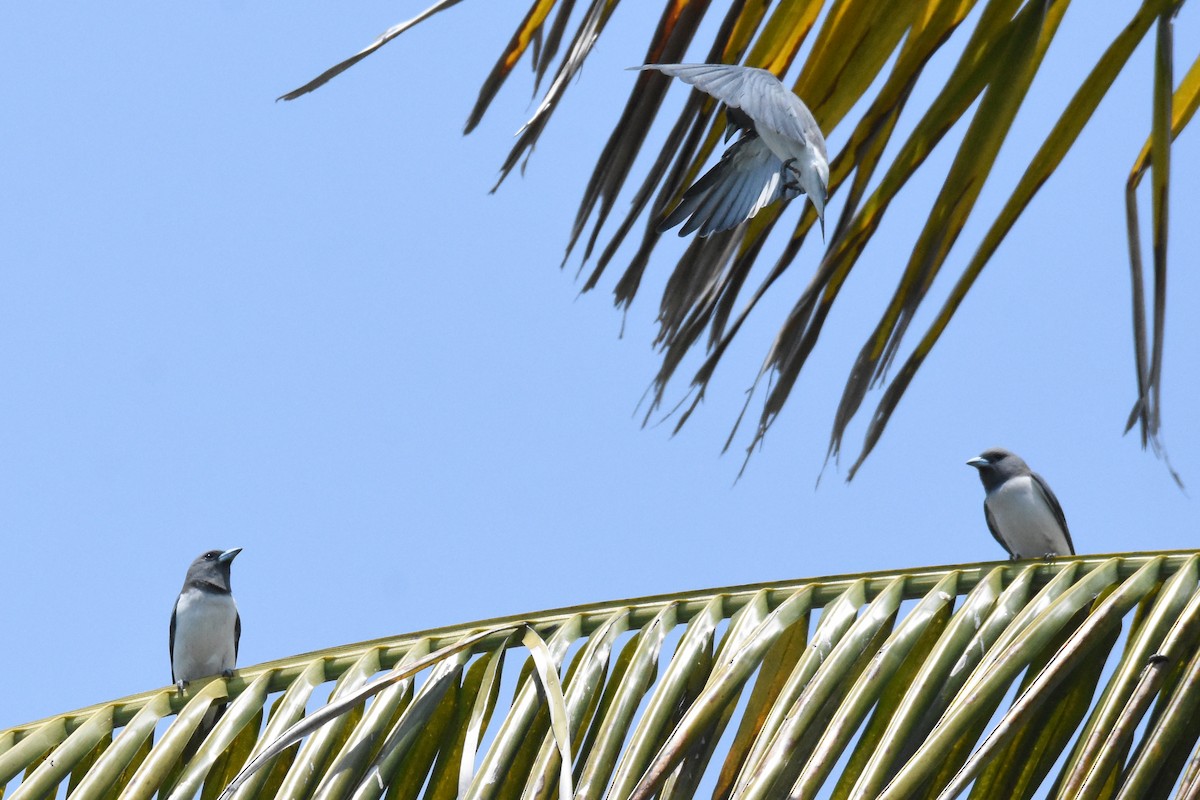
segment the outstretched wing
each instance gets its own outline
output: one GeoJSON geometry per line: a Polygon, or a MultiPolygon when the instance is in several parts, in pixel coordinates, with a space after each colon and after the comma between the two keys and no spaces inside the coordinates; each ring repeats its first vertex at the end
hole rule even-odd
{"type": "Polygon", "coordinates": [[[1031,473],[1034,485],[1040,490],[1050,508],[1064,535],[1070,555],[1075,555],[1075,549],[1073,545],[1063,510],[1056,496],[1042,477],[1036,473],[1031,473]]]}
{"type": "Polygon", "coordinates": [[[752,217],[763,208],[781,197],[789,199],[797,195],[797,191],[785,187],[781,177],[782,163],[756,135],[746,134],[727,149],[719,162],[686,191],[678,206],[659,223],[657,230],[661,233],[687,220],[678,234],[685,236],[698,229],[701,237],[732,228],[752,217]]]}
{"type": "Polygon", "coordinates": [[[827,159],[826,145],[819,127],[806,105],[772,73],[763,69],[728,64],[649,64],[631,69],[640,70],[652,69],[680,79],[731,107],[741,109],[758,126],[768,128],[776,133],[805,145],[812,145],[827,159]]]}

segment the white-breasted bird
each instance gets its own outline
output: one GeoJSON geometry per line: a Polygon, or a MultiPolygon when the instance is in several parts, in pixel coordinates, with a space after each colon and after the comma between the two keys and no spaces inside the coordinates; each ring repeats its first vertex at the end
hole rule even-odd
{"type": "Polygon", "coordinates": [[[977,469],[986,493],[984,507],[987,524],[993,536],[1009,553],[1012,559],[1073,555],[1075,552],[1063,510],[1056,496],[1042,477],[1031,470],[1023,459],[1007,450],[993,447],[965,463],[977,469]]]}
{"type": "Polygon", "coordinates": [[[685,192],[678,206],[658,225],[660,233],[686,220],[680,231],[681,237],[697,230],[701,237],[737,226],[777,199],[788,200],[802,193],[808,194],[823,228],[829,176],[828,156],[824,137],[808,107],[772,73],[763,69],[727,64],[646,64],[633,70],[655,70],[682,80],[725,104],[731,129],[740,130],[742,135],[724,151],[720,161],[685,192]]]}
{"type": "MultiPolygon", "coordinates": [[[[236,663],[241,631],[240,613],[231,592],[230,571],[232,560],[241,552],[241,547],[227,550],[211,550],[200,555],[191,564],[171,615],[169,641],[172,680],[182,692],[192,680],[216,675],[231,676],[236,663]]],[[[210,708],[184,751],[184,761],[189,760],[222,713],[226,704],[222,703],[210,708]]]]}
{"type": "Polygon", "coordinates": [[[223,551],[213,549],[197,557],[189,567],[184,584],[172,612],[169,638],[172,679],[182,691],[191,680],[220,674],[229,675],[235,666],[241,630],[240,616],[230,588],[230,568],[241,547],[223,551]]]}

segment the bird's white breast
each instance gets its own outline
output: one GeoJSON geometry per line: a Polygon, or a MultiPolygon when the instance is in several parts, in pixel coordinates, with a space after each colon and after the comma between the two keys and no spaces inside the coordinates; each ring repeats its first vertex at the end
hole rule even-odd
{"type": "Polygon", "coordinates": [[[1021,476],[1007,480],[987,497],[986,503],[1001,537],[1016,556],[1025,558],[1040,557],[1050,553],[1066,554],[1070,552],[1063,532],[1046,498],[1031,476],[1021,476]]]}
{"type": "Polygon", "coordinates": [[[189,681],[234,669],[236,657],[234,641],[237,607],[232,595],[210,593],[190,589],[181,594],[175,610],[175,629],[172,659],[175,680],[189,681]]]}

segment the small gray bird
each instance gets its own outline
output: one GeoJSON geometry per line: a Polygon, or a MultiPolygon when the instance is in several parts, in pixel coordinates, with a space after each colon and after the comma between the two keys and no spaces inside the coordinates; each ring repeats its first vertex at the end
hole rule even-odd
{"type": "Polygon", "coordinates": [[[223,551],[211,550],[197,557],[189,567],[182,589],[175,603],[170,622],[170,652],[172,679],[181,692],[191,680],[219,674],[229,677],[235,667],[241,630],[240,615],[230,587],[230,570],[233,559],[241,552],[241,547],[223,551]]]}
{"type": "Polygon", "coordinates": [[[1056,496],[1042,477],[1032,471],[1020,457],[1005,449],[990,449],[965,463],[977,469],[986,493],[984,504],[985,515],[990,532],[1014,559],[1074,555],[1074,548],[1062,508],[1056,496]]]}
{"type": "Polygon", "coordinates": [[[686,191],[680,203],[658,226],[659,233],[687,220],[679,232],[682,237],[698,229],[701,237],[737,226],[777,199],[789,200],[805,192],[818,213],[822,228],[829,176],[828,157],[824,137],[808,107],[772,73],[764,69],[723,64],[647,64],[634,70],[657,70],[696,87],[727,106],[729,125],[726,140],[738,129],[742,134],[723,154],[719,162],[686,191]]]}

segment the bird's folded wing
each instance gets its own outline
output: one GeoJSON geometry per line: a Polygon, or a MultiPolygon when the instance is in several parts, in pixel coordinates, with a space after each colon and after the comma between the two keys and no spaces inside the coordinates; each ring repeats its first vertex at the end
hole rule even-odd
{"type": "Polygon", "coordinates": [[[177,621],[178,599],[172,611],[170,620],[169,641],[169,657],[171,665],[172,683],[176,682],[175,671],[175,658],[174,649],[177,621]]]}
{"type": "Polygon", "coordinates": [[[773,74],[767,70],[736,65],[714,64],[648,64],[636,69],[653,69],[678,78],[731,107],[739,108],[759,126],[764,126],[781,135],[803,144],[811,143],[824,151],[824,139],[814,118],[804,103],[773,74]]]}
{"type": "Polygon", "coordinates": [[[1009,555],[1010,557],[1015,558],[1015,554],[1009,545],[1001,535],[997,524],[986,499],[984,503],[985,518],[990,532],[993,537],[1009,555]]]}
{"type": "Polygon", "coordinates": [[[791,198],[799,193],[784,187],[781,177],[782,163],[757,136],[747,135],[735,142],[723,155],[719,162],[686,191],[678,206],[657,226],[660,233],[687,220],[679,232],[682,237],[698,230],[701,237],[732,228],[752,217],[767,205],[782,197],[791,198]]]}
{"type": "Polygon", "coordinates": [[[1041,493],[1051,510],[1063,533],[1068,547],[1072,556],[1075,551],[1062,507],[1056,496],[1044,479],[1038,473],[1031,473],[1033,484],[1041,493]]]}

